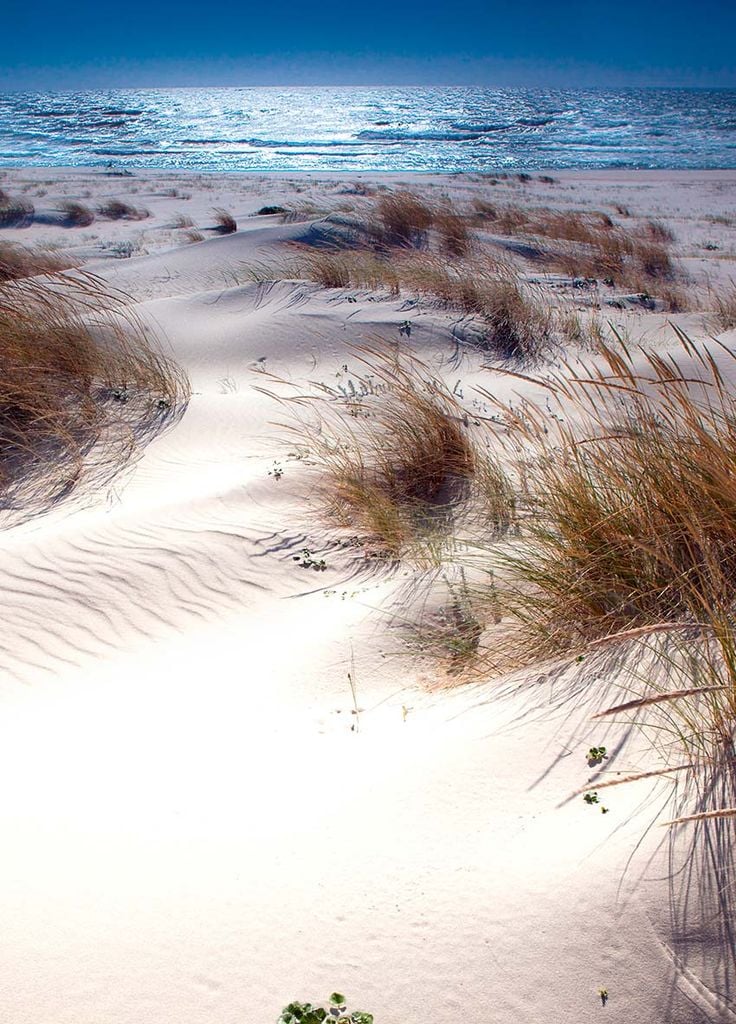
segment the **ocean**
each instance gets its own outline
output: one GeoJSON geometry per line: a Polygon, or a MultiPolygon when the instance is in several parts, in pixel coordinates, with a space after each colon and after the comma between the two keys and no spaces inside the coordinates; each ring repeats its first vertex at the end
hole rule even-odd
{"type": "Polygon", "coordinates": [[[0,166],[101,166],[222,171],[360,171],[475,172],[577,168],[736,168],[736,90],[627,89],[623,90],[563,90],[467,88],[222,88],[0,93],[0,166]]]}

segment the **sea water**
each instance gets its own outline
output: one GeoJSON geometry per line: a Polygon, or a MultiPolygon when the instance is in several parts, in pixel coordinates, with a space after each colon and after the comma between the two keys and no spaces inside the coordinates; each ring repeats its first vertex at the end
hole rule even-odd
{"type": "Polygon", "coordinates": [[[0,94],[0,165],[80,166],[112,164],[121,167],[246,171],[414,171],[475,172],[568,168],[736,168],[736,90],[627,89],[623,90],[569,90],[462,88],[336,88],[292,87],[113,90],[68,92],[9,92],[0,94]]]}

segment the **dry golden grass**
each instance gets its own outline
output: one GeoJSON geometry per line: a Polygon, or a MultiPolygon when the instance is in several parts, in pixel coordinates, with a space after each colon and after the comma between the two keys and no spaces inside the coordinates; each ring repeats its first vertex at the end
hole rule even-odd
{"type": "Polygon", "coordinates": [[[714,321],[716,329],[720,332],[730,330],[736,327],[736,283],[732,282],[729,286],[713,294],[713,299],[715,307],[714,321]]]}
{"type": "Polygon", "coordinates": [[[363,204],[358,210],[358,222],[366,244],[384,254],[397,250],[414,249],[424,250],[433,248],[449,257],[465,256],[473,249],[473,242],[470,218],[459,212],[448,198],[438,202],[430,202],[409,190],[384,191],[368,204],[363,204]]]}
{"type": "Polygon", "coordinates": [[[614,224],[604,212],[585,213],[524,208],[512,205],[501,207],[476,200],[474,220],[501,236],[523,236],[535,241],[536,260],[575,277],[598,279],[639,292],[662,290],[677,278],[677,270],[668,249],[673,237],[668,228],[659,222],[650,221],[638,235],[614,224]],[[552,240],[558,244],[553,246],[541,240],[552,240]]]}
{"type": "Polygon", "coordinates": [[[214,208],[216,230],[221,234],[227,234],[234,233],[237,229],[237,223],[234,217],[228,211],[223,208],[214,208]]]}
{"type": "Polygon", "coordinates": [[[659,621],[698,621],[729,605],[736,583],[736,402],[712,356],[681,334],[683,370],[675,359],[601,344],[593,367],[572,367],[545,386],[563,417],[551,421],[545,410],[531,406],[513,418],[515,434],[526,461],[527,500],[533,512],[527,526],[523,545],[508,558],[507,569],[513,585],[509,603],[530,633],[535,650],[560,651],[583,646],[598,638],[659,621]]]}
{"type": "Polygon", "coordinates": [[[148,437],[160,429],[185,401],[189,390],[184,374],[161,354],[119,296],[111,296],[99,279],[77,272],[5,282],[0,288],[0,351],[4,360],[0,385],[0,490],[4,523],[11,523],[48,509],[84,482],[108,482],[148,437]]]}
{"type": "Polygon", "coordinates": [[[587,316],[576,309],[568,307],[561,307],[555,311],[555,319],[556,329],[561,339],[579,348],[590,348],[594,349],[604,341],[608,332],[605,326],[598,316],[590,314],[587,316]]]}
{"type": "Polygon", "coordinates": [[[35,210],[32,202],[25,198],[13,197],[0,188],[0,227],[17,227],[26,226],[31,223],[35,210]]]}
{"type": "Polygon", "coordinates": [[[300,277],[315,281],[325,288],[386,290],[391,296],[405,293],[424,296],[444,307],[478,318],[485,330],[484,348],[504,361],[536,362],[556,344],[555,317],[538,295],[519,284],[509,267],[497,259],[479,254],[450,262],[433,253],[401,250],[389,258],[366,250],[314,250],[305,252],[285,268],[252,267],[254,277],[260,281],[272,277],[300,277]]]}
{"type": "Polygon", "coordinates": [[[315,394],[290,396],[286,403],[300,419],[294,434],[319,472],[319,496],[330,518],[336,523],[361,529],[377,549],[394,558],[411,552],[415,558],[428,558],[452,531],[453,517],[471,487],[477,469],[477,451],[454,397],[425,364],[392,346],[364,346],[354,352],[359,371],[333,388],[320,383],[315,394]]]}
{"type": "Polygon", "coordinates": [[[109,220],[140,220],[145,219],[150,216],[149,211],[143,208],[139,208],[116,198],[112,198],[100,204],[97,208],[97,213],[99,216],[109,220]]]}
{"type": "Polygon", "coordinates": [[[371,216],[367,223],[376,244],[384,248],[422,248],[427,244],[428,232],[434,221],[435,211],[430,205],[417,195],[408,191],[392,191],[381,194],[371,208],[371,216]]]}
{"type": "Polygon", "coordinates": [[[172,222],[172,227],[175,229],[186,229],[194,227],[194,222],[191,217],[179,212],[175,216],[172,222]]]}
{"type": "MultiPolygon", "coordinates": [[[[390,262],[369,251],[361,250],[332,251],[328,250],[310,250],[305,252],[286,271],[296,277],[302,277],[316,282],[325,288],[356,288],[377,290],[387,290],[392,296],[400,293],[400,280],[398,272],[390,262]]],[[[267,274],[273,271],[267,268],[263,271],[267,274]]]]}
{"type": "Polygon", "coordinates": [[[0,241],[0,283],[21,278],[25,278],[54,273],[71,268],[74,264],[72,259],[47,250],[39,249],[31,249],[15,243],[0,241]]]}
{"type": "Polygon", "coordinates": [[[445,306],[479,318],[486,327],[484,347],[502,360],[522,362],[535,362],[551,349],[555,340],[553,316],[542,300],[520,285],[514,275],[496,261],[478,259],[466,263],[458,262],[451,264],[436,258],[428,258],[421,261],[413,261],[402,274],[402,282],[409,290],[435,297],[445,306]]]}
{"type": "Polygon", "coordinates": [[[671,228],[670,228],[660,220],[650,219],[643,226],[642,233],[645,237],[657,243],[669,244],[675,242],[675,235],[671,228]]]}
{"type": "Polygon", "coordinates": [[[444,255],[454,258],[467,256],[473,248],[473,240],[468,219],[458,213],[448,204],[446,208],[441,208],[435,212],[433,224],[438,236],[440,250],[444,255]]]}
{"type": "Polygon", "coordinates": [[[58,203],[58,209],[64,216],[65,225],[72,227],[85,227],[91,225],[95,219],[95,214],[88,206],[80,202],[72,200],[65,200],[58,203]]]}

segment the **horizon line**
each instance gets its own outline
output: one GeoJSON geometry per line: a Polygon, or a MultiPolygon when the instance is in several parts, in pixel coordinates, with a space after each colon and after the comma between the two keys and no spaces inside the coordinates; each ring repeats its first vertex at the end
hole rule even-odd
{"type": "Polygon", "coordinates": [[[194,84],[123,85],[103,86],[83,85],[75,87],[52,88],[39,86],[12,88],[0,86],[0,93],[52,92],[57,93],[73,93],[83,91],[97,92],[104,91],[140,91],[210,89],[237,90],[260,89],[401,89],[488,89],[500,91],[526,90],[577,91],[665,90],[670,91],[736,91],[736,84],[729,85],[687,84],[680,85],[651,83],[647,84],[569,85],[508,85],[495,85],[480,82],[458,83],[340,83],[284,83],[277,84],[212,84],[208,85],[194,84]]]}

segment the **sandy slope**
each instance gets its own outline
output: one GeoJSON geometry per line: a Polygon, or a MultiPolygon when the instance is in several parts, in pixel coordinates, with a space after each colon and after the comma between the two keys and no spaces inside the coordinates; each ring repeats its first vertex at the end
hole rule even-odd
{"type": "MultiPolygon", "coordinates": [[[[261,287],[240,274],[240,265],[268,258],[307,227],[249,220],[238,234],[183,247],[155,234],[178,197],[156,200],[154,177],[135,186],[154,213],[151,224],[92,226],[101,239],[146,230],[151,254],[124,260],[98,259],[89,265],[132,296],[142,314],[156,323],[192,380],[193,396],[182,421],[150,445],[130,475],[92,505],[62,511],[7,532],[0,541],[2,708],[0,715],[2,1019],[18,1024],[268,1024],[290,998],[321,999],[336,987],[384,1024],[554,1022],[723,1022],[736,1020],[731,957],[707,864],[679,872],[688,846],[654,824],[671,789],[643,782],[611,791],[608,815],[569,796],[590,778],[584,751],[604,742],[611,752],[607,770],[647,769],[649,755],[638,734],[590,718],[621,695],[596,661],[573,673],[544,666],[530,675],[448,689],[431,678],[431,665],[413,660],[387,621],[403,578],[385,578],[352,568],[347,552],[330,552],[324,575],[299,569],[292,556],[305,546],[321,551],[324,528],[305,500],[308,472],[275,442],[278,407],[253,387],[263,368],[296,379],[330,380],[351,355],[348,345],[377,334],[395,339],[408,311],[399,300],[354,301],[300,282],[261,287]],[[347,672],[354,672],[360,714],[355,716],[347,672]],[[284,465],[281,480],[268,473],[276,459],[284,465]]],[[[709,275],[732,269],[733,228],[701,219],[736,207],[735,174],[561,178],[559,200],[640,202],[642,215],[673,216],[686,257],[708,261],[709,275]],[[720,244],[716,259],[696,248],[707,231],[720,244]]],[[[181,175],[201,218],[210,206],[226,204],[240,215],[291,194],[293,181],[217,178],[206,196],[181,175]]],[[[435,312],[413,313],[415,349],[432,361],[453,351],[451,318],[435,312]]],[[[45,187],[69,193],[113,187],[105,178],[72,171],[45,187]]],[[[311,199],[346,187],[341,180],[299,181],[311,199]]],[[[23,237],[54,238],[63,230],[34,227],[23,237]]],[[[662,331],[662,316],[641,318],[641,330],[662,331]]],[[[36,182],[41,173],[17,171],[13,178],[36,182]]]]}

